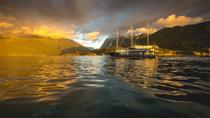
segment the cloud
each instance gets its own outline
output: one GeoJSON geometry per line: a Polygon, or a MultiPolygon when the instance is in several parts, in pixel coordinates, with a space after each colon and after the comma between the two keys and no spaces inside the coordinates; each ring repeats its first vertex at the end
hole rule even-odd
{"type": "Polygon", "coordinates": [[[15,18],[11,16],[7,16],[4,14],[0,12],[0,28],[5,28],[3,29],[14,27],[15,25],[15,23],[13,23],[17,20],[15,18]]]}
{"type": "Polygon", "coordinates": [[[151,34],[152,34],[158,31],[156,30],[158,29],[153,28],[149,28],[141,27],[142,28],[137,28],[136,31],[138,32],[148,34],[146,33],[151,34]]]}
{"type": "Polygon", "coordinates": [[[199,23],[203,21],[203,18],[199,17],[196,17],[192,18],[194,17],[189,17],[184,15],[180,16],[178,16],[174,14],[171,15],[165,18],[161,18],[156,21],[156,24],[160,26],[167,27],[181,26],[185,26],[186,25],[199,23]]]}
{"type": "MultiPolygon", "coordinates": [[[[141,28],[137,28],[133,30],[134,34],[142,34],[140,33],[148,34],[152,34],[158,31],[156,28],[152,28],[140,27],[141,28]]],[[[127,34],[129,34],[133,31],[131,29],[127,31],[127,34]]]]}
{"type": "MultiPolygon", "coordinates": [[[[180,16],[178,16],[174,14],[171,15],[165,18],[161,18],[153,22],[152,23],[152,27],[148,29],[149,28],[143,27],[137,28],[133,30],[134,34],[144,33],[147,34],[147,33],[152,34],[158,31],[158,28],[167,27],[181,26],[185,26],[186,25],[199,23],[203,21],[204,21],[204,19],[200,17],[189,17],[184,15],[180,16]]],[[[130,34],[132,30],[128,30],[127,33],[128,34],[130,34]]]]}
{"type": "MultiPolygon", "coordinates": [[[[106,34],[101,34],[100,32],[100,34],[97,38],[97,40],[93,40],[87,39],[87,34],[90,34],[92,33],[90,33],[86,33],[86,34],[81,32],[77,32],[76,31],[75,36],[73,40],[79,43],[84,46],[88,47],[92,47],[96,49],[99,49],[102,45],[105,40],[110,36],[106,34]]],[[[91,34],[96,34],[98,33],[91,32],[93,33],[91,34]]]]}
{"type": "Polygon", "coordinates": [[[45,36],[53,38],[67,38],[71,37],[71,34],[62,30],[56,28],[43,25],[43,26],[33,29],[34,30],[30,33],[34,34],[32,35],[45,36]]]}
{"type": "Polygon", "coordinates": [[[73,39],[75,35],[74,31],[73,29],[68,31],[66,31],[60,28],[48,26],[47,25],[43,25],[41,26],[32,26],[34,27],[28,26],[15,26],[8,30],[7,29],[3,29],[1,32],[2,35],[6,35],[12,37],[22,36],[31,35],[39,36],[43,37],[56,38],[66,38],[73,39]]]}
{"type": "Polygon", "coordinates": [[[131,24],[141,25],[145,24],[145,21],[152,21],[157,18],[167,15],[169,13],[186,13],[195,16],[200,15],[209,21],[209,14],[210,6],[209,8],[210,0],[174,0],[176,1],[170,0],[116,0],[14,0],[0,0],[0,11],[5,14],[7,14],[17,19],[19,24],[25,25],[29,22],[33,24],[38,23],[48,24],[48,23],[61,25],[65,27],[73,24],[79,27],[78,28],[77,31],[85,32],[98,31],[105,33],[109,33],[114,31],[117,29],[126,27],[131,24]]]}
{"type": "Polygon", "coordinates": [[[86,38],[89,40],[93,40],[92,41],[99,39],[97,38],[102,34],[99,32],[91,32],[86,34],[86,38]]]}
{"type": "Polygon", "coordinates": [[[7,22],[0,22],[0,28],[10,28],[14,26],[14,24],[7,22]]]}
{"type": "MultiPolygon", "coordinates": [[[[32,33],[35,29],[40,30],[39,27],[43,25],[51,26],[56,27],[56,32],[69,32],[68,28],[71,29],[71,26],[75,26],[74,31],[76,32],[80,32],[84,34],[84,39],[87,40],[85,35],[89,32],[96,31],[101,33],[101,35],[106,34],[111,34],[118,29],[126,32],[128,28],[131,24],[134,24],[134,27],[137,27],[145,25],[145,22],[152,22],[161,17],[165,17],[170,13],[183,14],[187,14],[191,16],[200,16],[206,20],[210,20],[210,16],[209,12],[210,10],[209,3],[210,5],[210,0],[174,0],[176,1],[170,0],[111,0],[0,0],[0,17],[0,21],[6,21],[16,25],[8,29],[16,31],[16,27],[19,27],[17,31],[20,30],[27,32],[25,28],[21,29],[21,26],[29,26],[32,33]],[[8,20],[2,20],[1,17],[6,16],[8,20]]],[[[139,27],[137,32],[145,32],[145,29],[139,27]]],[[[41,33],[42,32],[52,32],[51,27],[50,30],[42,29],[41,33]]],[[[160,26],[160,23],[157,28],[165,27],[166,24],[160,26]]],[[[90,42],[95,42],[97,38],[88,38],[94,40],[90,42]]],[[[74,37],[71,32],[69,37],[74,37]]],[[[9,32],[7,28],[5,32],[9,32]]],[[[63,34],[61,33],[55,33],[58,34],[63,34]]],[[[163,18],[164,21],[166,18],[163,18]]]]}

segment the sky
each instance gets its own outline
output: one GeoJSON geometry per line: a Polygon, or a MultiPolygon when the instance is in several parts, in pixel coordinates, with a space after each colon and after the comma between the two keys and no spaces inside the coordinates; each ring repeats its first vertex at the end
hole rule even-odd
{"type": "Polygon", "coordinates": [[[132,24],[134,27],[133,31],[136,33],[153,33],[164,27],[185,26],[183,25],[193,24],[210,20],[210,0],[0,0],[0,37],[7,36],[32,35],[36,35],[60,38],[63,37],[74,40],[80,43],[85,46],[91,47],[98,48],[102,45],[103,41],[107,38],[113,36],[116,30],[120,30],[123,35],[127,35],[131,32],[130,28],[132,24]],[[148,21],[150,24],[150,28],[145,27],[148,21]]]}

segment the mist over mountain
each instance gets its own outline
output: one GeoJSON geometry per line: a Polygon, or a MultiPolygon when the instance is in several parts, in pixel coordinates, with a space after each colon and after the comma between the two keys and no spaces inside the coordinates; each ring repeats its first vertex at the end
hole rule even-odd
{"type": "MultiPolygon", "coordinates": [[[[116,44],[116,42],[115,38],[108,38],[108,40],[107,38],[103,44],[100,49],[104,50],[103,49],[111,48],[115,48],[116,44]]],[[[131,42],[130,37],[121,37],[123,36],[119,37],[119,46],[123,48],[126,48],[131,46],[131,42]]],[[[143,39],[148,36],[145,34],[141,34],[137,36],[134,36],[134,41],[136,45],[138,41],[139,40],[143,39]]]]}

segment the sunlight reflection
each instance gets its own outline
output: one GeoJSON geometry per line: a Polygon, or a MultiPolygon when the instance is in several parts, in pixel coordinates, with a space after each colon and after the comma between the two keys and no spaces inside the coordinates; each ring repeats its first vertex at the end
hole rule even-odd
{"type": "Polygon", "coordinates": [[[96,87],[96,88],[100,87],[104,87],[103,83],[104,83],[106,78],[100,77],[98,77],[104,73],[103,70],[104,69],[103,67],[105,63],[105,57],[97,56],[93,56],[95,57],[76,57],[75,56],[74,61],[80,63],[75,67],[77,72],[80,73],[78,77],[79,79],[80,77],[79,81],[82,86],[89,87],[96,87]]]}
{"type": "Polygon", "coordinates": [[[81,76],[85,77],[89,76],[90,77],[94,77],[94,75],[99,74],[103,73],[102,72],[102,70],[104,62],[105,57],[98,56],[98,57],[96,56],[94,57],[87,57],[89,58],[81,57],[75,57],[74,59],[75,61],[80,63],[76,68],[76,69],[80,75],[81,76]],[[82,74],[81,72],[82,70],[82,74]]]}
{"type": "Polygon", "coordinates": [[[153,79],[156,76],[158,67],[158,59],[151,59],[133,60],[121,59],[117,59],[116,62],[116,73],[121,75],[125,80],[131,83],[139,83],[137,84],[145,88],[150,87],[153,81],[152,77],[153,79]],[[124,72],[126,73],[121,73],[124,72]]]}
{"type": "Polygon", "coordinates": [[[77,79],[75,77],[79,75],[73,69],[72,65],[66,64],[70,58],[58,57],[47,57],[49,58],[41,57],[17,57],[13,58],[5,57],[6,58],[1,58],[0,64],[0,68],[4,68],[4,70],[0,72],[0,80],[2,81],[0,84],[0,100],[4,100],[16,98],[31,97],[40,98],[36,100],[38,101],[42,101],[53,100],[60,98],[57,94],[60,92],[58,91],[63,91],[70,87],[72,84],[76,83],[77,79]]]}

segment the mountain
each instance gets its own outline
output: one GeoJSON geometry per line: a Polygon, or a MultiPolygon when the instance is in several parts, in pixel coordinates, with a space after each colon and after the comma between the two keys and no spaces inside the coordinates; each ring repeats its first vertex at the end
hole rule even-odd
{"type": "MultiPolygon", "coordinates": [[[[111,38],[108,38],[103,44],[100,49],[103,50],[108,48],[106,47],[110,48],[114,48],[116,44],[116,43],[115,39],[111,38]]],[[[120,47],[125,47],[125,48],[130,46],[131,45],[130,38],[131,37],[119,37],[119,43],[120,47]]],[[[143,39],[147,37],[147,35],[145,34],[139,34],[141,35],[134,36],[134,41],[136,45],[137,43],[137,41],[143,39]]]]}
{"type": "Polygon", "coordinates": [[[58,39],[54,38],[50,38],[35,36],[21,36],[19,37],[15,37],[11,38],[5,37],[0,38],[0,56],[40,56],[44,55],[48,56],[52,56],[64,54],[79,52],[84,51],[84,52],[88,52],[90,50],[86,48],[77,43],[72,40],[67,39],[63,38],[58,39]]]}
{"type": "Polygon", "coordinates": [[[150,37],[151,39],[151,43],[153,43],[158,44],[161,48],[173,50],[184,51],[207,51],[210,46],[210,22],[203,22],[205,23],[200,23],[198,24],[185,26],[181,27],[165,28],[157,32],[150,37]]]}
{"type": "MultiPolygon", "coordinates": [[[[150,36],[150,43],[159,45],[159,47],[163,49],[167,49],[171,50],[187,52],[191,51],[208,51],[208,48],[210,48],[210,21],[206,22],[205,22],[197,24],[180,27],[181,26],[170,28],[166,28],[162,29],[155,33],[150,36]]],[[[107,39],[104,43],[101,48],[102,50],[107,48],[108,47],[112,47],[115,46],[115,40],[111,39],[107,39]],[[111,46],[110,45],[111,41],[112,42],[111,46]]],[[[146,44],[146,37],[144,36],[135,36],[134,38],[135,44],[146,44]]],[[[120,46],[125,47],[129,47],[130,45],[130,39],[128,38],[121,37],[119,41],[123,44],[120,46]]]]}
{"type": "MultiPolygon", "coordinates": [[[[116,44],[116,43],[115,39],[111,38],[108,38],[108,40],[107,38],[103,44],[100,49],[103,49],[101,50],[109,48],[114,48],[116,44]]],[[[120,47],[129,47],[130,45],[130,39],[126,37],[119,37],[119,41],[120,39],[119,43],[120,47]]]]}

